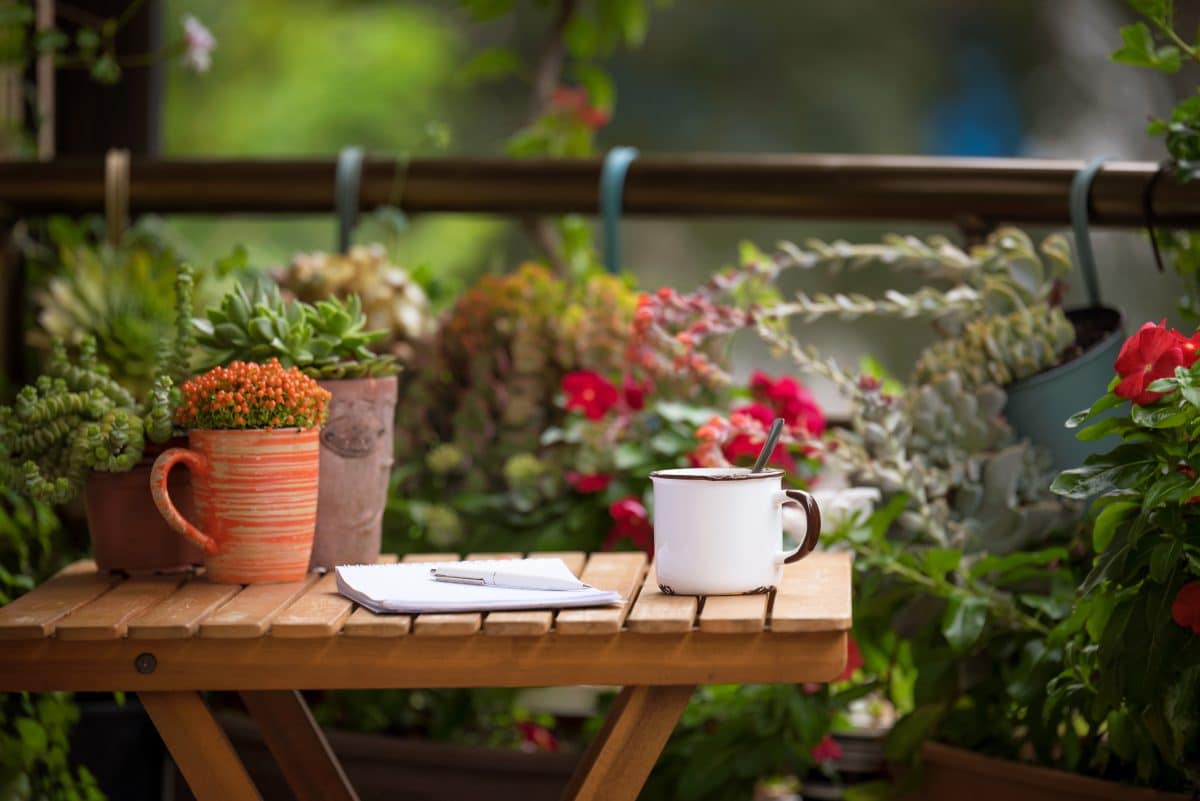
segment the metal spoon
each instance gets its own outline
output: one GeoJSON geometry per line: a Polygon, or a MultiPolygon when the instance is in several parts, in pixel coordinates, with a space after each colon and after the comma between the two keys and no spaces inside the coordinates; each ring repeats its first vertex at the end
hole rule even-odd
{"type": "Polygon", "coordinates": [[[778,442],[781,435],[784,424],[784,418],[775,418],[770,428],[763,446],[757,457],[751,472],[756,473],[763,472],[766,465],[778,442]]]}

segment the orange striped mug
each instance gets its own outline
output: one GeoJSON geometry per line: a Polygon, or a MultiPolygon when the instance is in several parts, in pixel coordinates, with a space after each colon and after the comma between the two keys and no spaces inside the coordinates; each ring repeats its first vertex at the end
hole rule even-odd
{"type": "Polygon", "coordinates": [[[159,455],[152,468],[150,482],[155,504],[171,528],[204,548],[207,578],[212,582],[241,584],[298,581],[307,574],[316,523],[320,445],[318,428],[240,430],[190,430],[188,448],[172,448],[159,455]],[[181,462],[191,471],[194,500],[199,525],[193,525],[178,512],[169,495],[167,481],[171,468],[181,462]]]}

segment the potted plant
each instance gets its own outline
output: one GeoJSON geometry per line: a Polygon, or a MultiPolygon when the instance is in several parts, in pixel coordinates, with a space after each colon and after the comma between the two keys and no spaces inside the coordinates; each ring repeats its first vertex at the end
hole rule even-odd
{"type": "Polygon", "coordinates": [[[312,554],[312,567],[330,568],[338,564],[372,563],[380,554],[382,522],[392,462],[398,368],[393,358],[372,353],[367,346],[384,332],[364,330],[366,321],[358,298],[324,300],[314,304],[283,301],[277,286],[260,284],[251,291],[239,286],[226,295],[219,306],[207,309],[205,318],[194,321],[207,365],[225,365],[236,359],[261,362],[272,358],[317,380],[332,395],[327,424],[320,436],[321,481],[317,531],[312,554]]]}
{"type": "Polygon", "coordinates": [[[1077,499],[1095,498],[1091,541],[1098,556],[1080,590],[1075,609],[1058,633],[1069,656],[1050,696],[1054,703],[1089,707],[1106,718],[1112,752],[1137,767],[1138,779],[1154,786],[1183,789],[1200,785],[1200,514],[1199,446],[1196,435],[1200,417],[1200,367],[1196,366],[1200,335],[1187,337],[1163,324],[1147,323],[1124,343],[1108,393],[1071,420],[1072,427],[1092,423],[1078,432],[1081,439],[1114,433],[1121,442],[1107,453],[1090,455],[1082,466],[1065,471],[1053,482],[1055,491],[1077,499]],[[1094,422],[1103,411],[1116,408],[1123,413],[1094,422]]]}
{"type": "Polygon", "coordinates": [[[171,448],[156,458],[149,480],[156,505],[171,528],[204,549],[208,580],[223,583],[285,582],[301,580],[309,569],[317,515],[320,426],[325,422],[330,393],[295,368],[285,369],[274,359],[265,364],[234,362],[228,367],[216,367],[184,383],[175,422],[188,430],[188,448],[171,448]],[[172,467],[181,462],[192,472],[197,526],[178,512],[166,483],[172,467]]]}
{"type": "MultiPolygon", "coordinates": [[[[178,397],[177,383],[188,374],[193,339],[190,332],[192,268],[181,264],[175,278],[176,333],[171,347],[161,355],[153,387],[141,401],[113,378],[98,356],[95,339],[86,336],[80,344],[78,360],[72,362],[62,341],[54,343],[42,377],[20,391],[13,406],[0,408],[0,483],[36,499],[62,505],[83,493],[94,558],[100,571],[161,572],[187,569],[203,561],[198,548],[173,536],[154,508],[148,488],[151,462],[174,435],[172,416],[178,397]]],[[[173,481],[173,492],[184,512],[191,512],[190,483],[183,474],[173,481]]]]}

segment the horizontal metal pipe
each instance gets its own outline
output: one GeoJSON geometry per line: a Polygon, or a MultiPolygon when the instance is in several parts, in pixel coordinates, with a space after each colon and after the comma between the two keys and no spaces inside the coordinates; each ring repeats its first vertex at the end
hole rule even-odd
{"type": "MultiPolygon", "coordinates": [[[[934,221],[983,226],[1001,222],[1059,224],[1069,222],[1068,197],[1072,176],[1084,165],[1081,161],[836,155],[686,155],[642,156],[629,167],[623,209],[629,216],[739,216],[854,220],[934,221]]],[[[444,212],[524,215],[596,212],[601,160],[439,158],[404,161],[371,156],[365,161],[360,196],[364,210],[394,204],[411,213],[444,212]]],[[[334,159],[134,159],[131,171],[131,205],[133,213],[272,214],[331,213],[334,205],[334,159]]],[[[0,162],[0,209],[11,216],[53,212],[93,212],[103,210],[103,163],[99,158],[32,162],[0,162]]],[[[1137,227],[1145,225],[1143,195],[1158,165],[1148,162],[1110,162],[1096,178],[1092,190],[1093,225],[1137,227]]],[[[1200,227],[1200,184],[1179,184],[1166,176],[1155,186],[1154,213],[1163,226],[1200,227]]]]}

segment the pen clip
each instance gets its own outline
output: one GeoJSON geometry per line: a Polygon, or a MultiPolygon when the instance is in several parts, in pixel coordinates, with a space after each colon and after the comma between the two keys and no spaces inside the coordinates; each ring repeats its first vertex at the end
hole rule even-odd
{"type": "Polygon", "coordinates": [[[481,577],[456,575],[457,574],[443,572],[437,568],[431,568],[430,573],[433,579],[456,583],[481,586],[485,584],[485,580],[481,577]]]}

